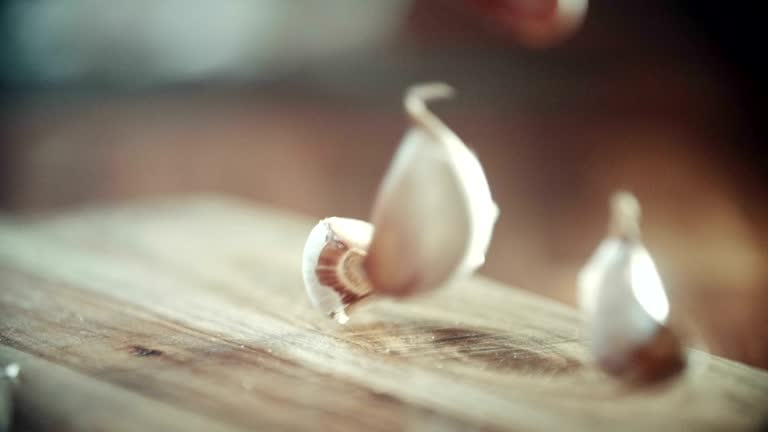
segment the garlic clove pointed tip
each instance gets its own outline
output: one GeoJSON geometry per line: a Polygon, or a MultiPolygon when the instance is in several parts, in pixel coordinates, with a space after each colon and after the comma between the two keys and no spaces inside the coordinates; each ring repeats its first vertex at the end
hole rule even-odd
{"type": "Polygon", "coordinates": [[[424,106],[425,102],[434,100],[445,99],[453,97],[456,93],[454,88],[448,84],[443,82],[429,82],[415,85],[410,87],[406,90],[405,101],[406,107],[416,105],[420,105],[424,106]]]}
{"type": "Polygon", "coordinates": [[[638,200],[631,192],[625,191],[619,191],[611,197],[611,226],[610,233],[616,236],[636,240],[640,240],[640,233],[641,207],[638,200]]]}
{"type": "Polygon", "coordinates": [[[443,99],[447,99],[453,97],[455,93],[454,89],[447,84],[439,82],[421,84],[410,87],[406,92],[403,103],[406,111],[412,123],[416,126],[421,128],[427,133],[432,134],[439,139],[453,135],[451,131],[431,112],[427,105],[427,102],[443,99]]]}

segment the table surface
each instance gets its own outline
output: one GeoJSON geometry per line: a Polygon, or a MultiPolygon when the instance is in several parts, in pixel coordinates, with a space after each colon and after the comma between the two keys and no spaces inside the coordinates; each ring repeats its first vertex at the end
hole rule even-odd
{"type": "Polygon", "coordinates": [[[564,305],[479,277],[452,285],[435,294],[407,302],[376,301],[356,311],[349,325],[340,326],[313,311],[304,294],[299,267],[304,238],[314,222],[302,216],[222,198],[201,197],[76,211],[22,219],[0,218],[0,363],[18,362],[23,370],[15,392],[16,421],[30,429],[83,430],[250,430],[254,429],[405,430],[748,430],[764,425],[768,416],[768,372],[696,351],[690,351],[691,366],[680,379],[651,387],[632,387],[605,376],[591,366],[579,338],[579,319],[576,311],[564,305]]]}

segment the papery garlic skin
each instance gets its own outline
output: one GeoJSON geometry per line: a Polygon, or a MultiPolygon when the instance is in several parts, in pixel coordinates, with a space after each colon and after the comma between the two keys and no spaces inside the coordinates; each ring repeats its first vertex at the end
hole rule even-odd
{"type": "MultiPolygon", "coordinates": [[[[648,285],[645,279],[653,281],[660,280],[657,273],[640,275],[635,270],[637,262],[653,262],[647,251],[641,244],[619,238],[608,238],[602,242],[593,256],[579,275],[580,301],[582,309],[588,317],[589,342],[591,350],[599,360],[612,370],[623,368],[624,358],[639,346],[651,340],[660,325],[665,324],[668,311],[668,303],[662,287],[654,282],[648,285]],[[653,291],[643,295],[646,301],[641,303],[636,292],[653,291]]],[[[656,272],[654,267],[642,271],[656,272]]]]}
{"type": "Polygon", "coordinates": [[[587,343],[593,355],[604,370],[615,375],[644,375],[664,373],[664,368],[679,366],[679,349],[677,341],[665,326],[669,315],[669,304],[662,282],[652,258],[640,239],[639,221],[640,213],[636,198],[626,193],[619,193],[614,198],[611,234],[602,241],[579,275],[578,280],[580,306],[586,318],[587,343]]]}
{"type": "Polygon", "coordinates": [[[405,106],[413,124],[404,137],[380,187],[372,215],[372,222],[376,229],[365,265],[367,273],[377,292],[383,295],[405,297],[434,289],[457,277],[469,275],[483,264],[499,209],[492,199],[487,180],[478,159],[451,130],[427,109],[424,102],[430,99],[446,98],[452,95],[452,88],[440,82],[415,87],[409,90],[405,99],[405,106]]]}
{"type": "Polygon", "coordinates": [[[367,222],[355,219],[332,217],[320,221],[312,230],[306,242],[303,254],[302,271],[305,288],[312,304],[323,313],[343,324],[347,322],[346,308],[368,296],[372,290],[362,267],[362,261],[366,255],[373,231],[373,226],[367,222]]]}

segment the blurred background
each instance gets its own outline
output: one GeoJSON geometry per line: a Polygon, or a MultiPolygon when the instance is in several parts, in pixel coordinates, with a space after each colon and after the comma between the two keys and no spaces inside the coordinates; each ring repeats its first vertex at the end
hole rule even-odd
{"type": "Polygon", "coordinates": [[[768,244],[767,160],[762,151],[765,129],[761,108],[765,105],[764,37],[757,6],[690,1],[636,0],[621,1],[547,0],[305,0],[136,0],[128,2],[93,0],[21,0],[0,2],[2,126],[0,146],[0,208],[18,215],[144,199],[203,193],[227,194],[319,218],[332,215],[366,218],[379,181],[406,126],[400,100],[405,87],[426,80],[444,80],[458,89],[458,97],[434,108],[482,160],[502,213],[483,274],[572,305],[575,299],[575,275],[600,240],[607,225],[607,197],[620,186],[634,191],[644,205],[646,241],[669,288],[676,319],[692,323],[710,352],[768,368],[768,244]]]}

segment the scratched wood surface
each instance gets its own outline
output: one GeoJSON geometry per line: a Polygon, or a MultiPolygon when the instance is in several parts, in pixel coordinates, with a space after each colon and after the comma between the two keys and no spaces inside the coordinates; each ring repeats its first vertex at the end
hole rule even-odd
{"type": "Polygon", "coordinates": [[[89,210],[18,220],[6,218],[0,222],[0,363],[19,362],[23,371],[15,393],[17,423],[29,429],[68,430],[593,430],[748,430],[764,426],[768,413],[768,373],[703,353],[691,351],[692,366],[680,380],[651,388],[630,388],[592,369],[578,337],[578,315],[573,309],[481,277],[458,283],[435,294],[405,303],[378,302],[358,310],[348,326],[339,326],[314,312],[305,298],[299,270],[303,241],[314,220],[241,202],[208,197],[89,210]]]}

